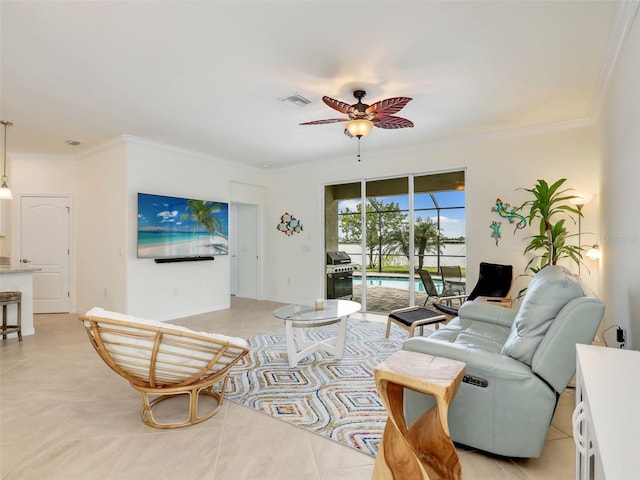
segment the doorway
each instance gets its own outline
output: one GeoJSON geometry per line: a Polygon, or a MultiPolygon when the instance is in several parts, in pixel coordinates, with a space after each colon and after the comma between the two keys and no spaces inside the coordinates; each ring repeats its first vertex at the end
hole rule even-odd
{"type": "Polygon", "coordinates": [[[230,219],[230,255],[230,290],[231,294],[240,297],[252,299],[259,299],[259,239],[258,206],[253,204],[232,203],[230,219]]]}
{"type": "Polygon", "coordinates": [[[33,274],[34,313],[66,313],[70,311],[70,217],[71,207],[70,196],[20,196],[20,264],[40,269],[33,274]]]}

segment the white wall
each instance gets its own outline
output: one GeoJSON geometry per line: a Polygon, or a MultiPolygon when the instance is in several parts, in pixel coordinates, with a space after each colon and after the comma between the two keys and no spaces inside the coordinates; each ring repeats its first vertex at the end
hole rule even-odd
{"type": "Polygon", "coordinates": [[[618,324],[627,331],[627,348],[640,350],[640,225],[636,208],[640,204],[640,21],[637,16],[620,56],[612,80],[607,101],[608,108],[604,116],[603,123],[606,133],[606,143],[602,171],[602,225],[600,229],[600,244],[603,251],[602,267],[603,273],[604,295],[607,311],[607,326],[618,324]]]}
{"type": "Polygon", "coordinates": [[[127,150],[125,142],[121,139],[115,141],[80,156],[77,167],[77,199],[75,203],[75,213],[72,217],[76,227],[76,249],[75,249],[77,288],[77,310],[84,313],[95,305],[110,310],[126,312],[126,284],[125,267],[126,237],[125,233],[126,203],[126,162],[127,150]]]}
{"type": "MultiPolygon", "coordinates": [[[[126,311],[131,314],[162,320],[175,318],[228,308],[230,304],[230,260],[228,255],[216,255],[214,261],[190,262],[157,264],[151,259],[138,259],[136,255],[137,235],[137,196],[139,192],[225,202],[230,203],[230,184],[246,178],[254,178],[260,171],[204,156],[138,139],[127,138],[126,197],[126,256],[127,300],[126,311]]],[[[236,192],[236,199],[251,198],[251,193],[236,192]]]]}
{"type": "MultiPolygon", "coordinates": [[[[121,137],[78,156],[14,155],[12,159],[11,186],[15,198],[10,205],[9,237],[2,242],[15,261],[19,256],[18,233],[16,229],[19,207],[17,199],[23,194],[63,194],[72,196],[72,244],[71,307],[73,311],[84,312],[95,306],[163,320],[229,307],[229,256],[217,256],[214,262],[190,262],[178,264],[155,264],[152,260],[136,259],[137,231],[137,192],[144,192],[225,201],[234,201],[255,205],[262,213],[266,195],[264,187],[259,184],[260,170],[241,167],[225,162],[129,137],[121,137]]],[[[259,217],[260,228],[264,221],[259,217]]]]}
{"type": "MultiPolygon", "coordinates": [[[[73,160],[21,159],[13,164],[12,187],[16,193],[70,193],[74,195],[75,211],[73,216],[77,286],[75,290],[79,312],[96,305],[156,319],[168,319],[227,307],[229,303],[229,257],[217,256],[215,261],[174,264],[155,264],[152,260],[136,259],[137,192],[144,192],[258,205],[262,243],[259,247],[265,299],[285,302],[310,302],[324,293],[323,186],[329,184],[414,173],[424,173],[463,168],[467,170],[467,221],[469,284],[473,283],[477,274],[473,267],[481,261],[513,263],[519,273],[527,262],[522,256],[524,232],[513,233],[513,228],[503,219],[502,236],[498,247],[490,236],[490,222],[498,217],[490,211],[497,197],[517,205],[526,197],[517,187],[531,187],[537,178],[552,180],[567,176],[569,186],[595,196],[584,209],[583,232],[598,232],[600,137],[596,127],[583,127],[557,132],[530,136],[485,138],[456,145],[430,146],[418,151],[367,153],[359,164],[352,155],[317,165],[308,165],[267,173],[156,144],[126,137],[73,160]],[[276,230],[279,217],[287,211],[303,221],[303,232],[288,237],[276,230]]],[[[583,270],[583,277],[598,292],[598,268],[593,269],[590,275],[583,270]]],[[[585,233],[582,244],[596,243],[596,238],[585,233]]]]}
{"type": "MultiPolygon", "coordinates": [[[[304,165],[271,173],[269,179],[269,200],[266,214],[267,224],[265,239],[268,255],[265,267],[271,279],[266,285],[266,298],[279,301],[310,301],[322,295],[324,287],[323,185],[412,173],[424,173],[466,168],[467,196],[468,279],[471,286],[477,280],[477,264],[481,261],[514,264],[516,274],[523,271],[527,261],[522,255],[526,233],[520,232],[513,235],[513,228],[503,219],[502,236],[498,247],[490,236],[490,222],[499,218],[491,210],[497,197],[516,206],[526,199],[526,193],[516,190],[521,187],[531,188],[538,177],[551,182],[566,176],[568,187],[594,194],[594,199],[584,209],[583,232],[594,232],[598,223],[598,203],[600,144],[599,130],[594,127],[582,127],[555,132],[524,136],[504,136],[488,137],[455,145],[430,146],[418,151],[366,153],[359,164],[353,156],[313,165],[304,165]],[[302,233],[287,237],[275,229],[278,218],[286,211],[301,219],[305,228],[302,233]]],[[[583,278],[597,291],[597,268],[588,273],[583,270],[583,278]]],[[[590,243],[594,237],[584,234],[582,243],[590,243]]],[[[577,233],[577,224],[570,228],[577,233]]],[[[578,271],[575,266],[567,264],[574,271],[578,271]]],[[[518,281],[526,284],[524,278],[518,281]]]]}

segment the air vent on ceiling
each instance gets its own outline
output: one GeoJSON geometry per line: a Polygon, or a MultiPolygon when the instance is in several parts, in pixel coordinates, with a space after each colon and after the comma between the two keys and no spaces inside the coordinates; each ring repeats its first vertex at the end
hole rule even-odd
{"type": "Polygon", "coordinates": [[[311,103],[312,101],[298,93],[294,93],[277,99],[284,103],[298,107],[303,107],[311,103]]]}
{"type": "Polygon", "coordinates": [[[81,142],[77,140],[71,139],[67,139],[65,142],[65,144],[72,146],[76,146],[81,144],[81,142]]]}

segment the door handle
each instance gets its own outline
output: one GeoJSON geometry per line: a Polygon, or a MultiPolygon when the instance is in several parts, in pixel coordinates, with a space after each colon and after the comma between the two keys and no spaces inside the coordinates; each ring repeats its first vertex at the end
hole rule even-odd
{"type": "Polygon", "coordinates": [[[31,263],[31,261],[27,259],[23,258],[22,260],[21,258],[21,263],[31,263]]]}

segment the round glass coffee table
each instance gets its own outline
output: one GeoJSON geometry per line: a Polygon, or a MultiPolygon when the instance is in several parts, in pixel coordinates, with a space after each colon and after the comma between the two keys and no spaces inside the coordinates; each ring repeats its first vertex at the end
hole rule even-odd
{"type": "Polygon", "coordinates": [[[285,321],[286,336],[288,359],[290,367],[297,366],[298,361],[315,352],[321,350],[333,354],[337,359],[341,359],[343,354],[346,340],[347,322],[349,316],[361,309],[360,303],[347,300],[325,300],[323,309],[317,309],[313,306],[303,305],[287,305],[274,311],[272,315],[285,321]],[[328,338],[323,340],[311,340],[305,333],[305,329],[316,328],[337,323],[339,324],[337,337],[328,338]]]}

